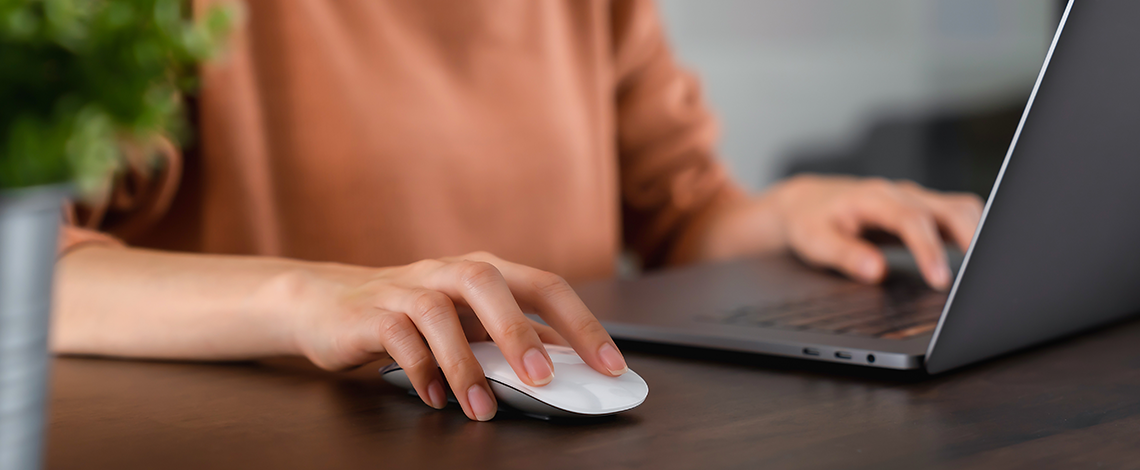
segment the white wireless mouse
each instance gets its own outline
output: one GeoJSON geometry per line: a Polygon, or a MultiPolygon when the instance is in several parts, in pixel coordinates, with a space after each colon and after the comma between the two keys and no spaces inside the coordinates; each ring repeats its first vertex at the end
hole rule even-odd
{"type": "MultiPolygon", "coordinates": [[[[643,403],[648,393],[648,386],[640,376],[631,370],[619,377],[610,377],[594,370],[582,360],[572,348],[553,345],[544,345],[554,365],[554,379],[543,387],[532,387],[524,383],[518,378],[497,346],[491,342],[477,342],[470,345],[484,371],[489,384],[498,401],[536,418],[547,419],[554,417],[597,417],[611,415],[632,409],[643,403]]],[[[390,383],[416,393],[402,368],[394,363],[380,369],[383,378],[390,383]]],[[[454,400],[448,391],[450,401],[454,400]]]]}

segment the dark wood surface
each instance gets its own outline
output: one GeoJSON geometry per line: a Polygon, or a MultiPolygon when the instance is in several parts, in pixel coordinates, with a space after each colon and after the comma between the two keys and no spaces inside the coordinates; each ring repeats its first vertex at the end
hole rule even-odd
{"type": "Polygon", "coordinates": [[[501,412],[492,423],[469,422],[456,407],[437,412],[378,379],[373,365],[350,373],[326,373],[294,359],[234,364],[161,363],[61,357],[55,361],[47,464],[49,468],[242,468],[514,468],[537,469],[588,468],[1140,468],[1140,322],[1133,321],[937,377],[871,371],[799,361],[632,344],[624,345],[630,365],[648,381],[652,390],[644,406],[614,418],[581,422],[544,422],[501,412]]]}

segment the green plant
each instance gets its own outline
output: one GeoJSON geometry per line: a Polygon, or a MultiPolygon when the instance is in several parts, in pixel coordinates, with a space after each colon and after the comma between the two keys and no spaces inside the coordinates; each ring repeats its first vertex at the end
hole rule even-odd
{"type": "Polygon", "coordinates": [[[121,142],[146,142],[160,134],[178,140],[186,135],[180,94],[195,87],[195,66],[216,53],[236,14],[232,7],[214,8],[198,20],[189,19],[188,4],[182,0],[0,0],[0,190],[72,181],[80,192],[90,194],[105,186],[109,173],[122,163],[121,142]]]}

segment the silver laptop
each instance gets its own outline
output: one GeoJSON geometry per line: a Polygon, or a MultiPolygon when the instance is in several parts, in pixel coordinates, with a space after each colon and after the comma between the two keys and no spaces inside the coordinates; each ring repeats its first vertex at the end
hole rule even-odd
{"type": "Polygon", "coordinates": [[[616,338],[770,354],[894,369],[919,369],[937,373],[1115,321],[1140,312],[1140,2],[1133,0],[1070,0],[982,216],[982,220],[948,295],[927,289],[914,269],[896,269],[882,286],[866,286],[808,268],[786,255],[672,270],[629,281],[604,281],[575,286],[582,298],[616,338]]]}

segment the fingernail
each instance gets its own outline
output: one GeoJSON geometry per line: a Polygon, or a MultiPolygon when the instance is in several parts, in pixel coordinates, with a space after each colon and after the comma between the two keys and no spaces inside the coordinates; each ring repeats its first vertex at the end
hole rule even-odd
{"type": "Polygon", "coordinates": [[[468,400],[472,411],[478,421],[487,421],[493,418],[496,412],[494,403],[486,390],[479,385],[472,385],[468,391],[468,400]]]}
{"type": "Polygon", "coordinates": [[[437,379],[428,386],[427,390],[429,402],[429,405],[437,409],[443,409],[446,405],[446,396],[441,384],[437,379]]]}
{"type": "Polygon", "coordinates": [[[621,375],[629,370],[622,356],[612,344],[606,342],[599,350],[598,354],[601,361],[611,374],[615,376],[621,375]]]}
{"type": "Polygon", "coordinates": [[[875,258],[871,257],[866,257],[860,263],[858,269],[859,274],[866,282],[875,282],[880,276],[880,269],[879,264],[875,258]]]}
{"type": "Polygon", "coordinates": [[[544,385],[550,382],[553,378],[553,372],[550,364],[546,357],[537,348],[533,348],[524,353],[523,360],[525,369],[532,382],[536,385],[544,385]]]}

